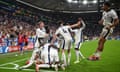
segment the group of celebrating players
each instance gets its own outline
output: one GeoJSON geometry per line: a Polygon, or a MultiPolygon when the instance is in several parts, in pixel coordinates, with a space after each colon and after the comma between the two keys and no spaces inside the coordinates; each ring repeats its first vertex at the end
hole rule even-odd
{"type": "MultiPolygon", "coordinates": [[[[78,20],[76,24],[68,25],[63,25],[63,23],[62,22],[60,26],[52,35],[52,37],[50,41],[48,41],[48,36],[49,38],[50,34],[46,33],[46,30],[44,26],[44,22],[40,21],[39,24],[39,28],[36,29],[36,33],[37,39],[35,43],[34,49],[32,55],[27,64],[19,68],[22,69],[27,68],[31,66],[32,64],[36,64],[35,65],[36,72],[39,72],[39,69],[42,68],[55,68],[55,71],[58,71],[59,66],[60,67],[64,70],[66,69],[64,68],[70,65],[71,53],[71,46],[73,38],[74,38],[75,42],[73,43],[75,44],[74,46],[76,54],[76,61],[73,63],[79,63],[80,61],[80,57],[81,59],[85,59],[85,58],[79,50],[81,46],[83,41],[82,38],[82,31],[85,27],[86,25],[82,18],[78,18],[78,20]],[[66,58],[66,53],[65,55],[66,50],[68,55],[66,58]],[[72,34],[73,33],[75,34],[72,34]]],[[[100,36],[100,41],[99,39],[98,47],[96,51],[93,55],[88,58],[88,60],[99,60],[100,58],[101,52],[103,51],[104,45],[105,42],[108,36],[112,33],[113,29],[119,22],[118,17],[116,13],[113,9],[110,8],[110,4],[107,2],[103,4],[103,10],[104,10],[102,19],[98,22],[104,26],[104,27],[100,36]]]]}
{"type": "Polygon", "coordinates": [[[34,63],[36,64],[36,72],[40,71],[39,70],[39,68],[47,68],[54,67],[57,72],[58,70],[59,65],[64,71],[66,69],[64,68],[70,64],[71,53],[70,52],[72,41],[72,36],[71,32],[74,32],[75,34],[75,47],[77,59],[75,62],[75,63],[79,63],[79,57],[81,56],[83,59],[84,57],[79,50],[79,47],[82,41],[82,31],[85,27],[85,25],[84,21],[80,18],[79,18],[77,23],[76,24],[63,26],[62,22],[61,25],[58,29],[57,29],[55,33],[54,32],[51,40],[51,41],[48,42],[48,40],[49,34],[47,34],[45,29],[44,26],[44,22],[40,21],[39,24],[39,28],[36,29],[36,33],[37,39],[35,44],[35,48],[30,59],[28,64],[19,68],[23,69],[29,67],[34,63]],[[66,62],[66,58],[65,51],[69,52],[68,53],[68,59],[66,62]],[[61,57],[61,61],[59,58],[60,58],[59,54],[60,50],[61,47],[61,55],[62,53],[61,57]],[[76,27],[78,29],[72,30],[72,28],[74,28],[76,27]]]}

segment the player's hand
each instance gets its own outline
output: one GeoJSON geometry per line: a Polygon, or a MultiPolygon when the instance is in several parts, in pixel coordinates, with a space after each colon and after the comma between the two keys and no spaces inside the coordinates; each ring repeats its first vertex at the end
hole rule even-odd
{"type": "Polygon", "coordinates": [[[110,26],[106,26],[106,29],[110,30],[108,29],[112,28],[110,26]]]}
{"type": "Polygon", "coordinates": [[[103,24],[103,20],[101,20],[99,21],[97,22],[102,25],[103,24]]]}
{"type": "Polygon", "coordinates": [[[81,16],[79,19],[78,17],[78,21],[82,21],[82,20],[81,16]]]}

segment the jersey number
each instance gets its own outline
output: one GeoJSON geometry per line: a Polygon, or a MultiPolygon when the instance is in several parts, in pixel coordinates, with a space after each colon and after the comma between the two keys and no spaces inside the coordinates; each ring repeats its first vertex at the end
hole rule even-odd
{"type": "Polygon", "coordinates": [[[68,32],[64,29],[62,29],[64,33],[66,33],[68,32]]]}

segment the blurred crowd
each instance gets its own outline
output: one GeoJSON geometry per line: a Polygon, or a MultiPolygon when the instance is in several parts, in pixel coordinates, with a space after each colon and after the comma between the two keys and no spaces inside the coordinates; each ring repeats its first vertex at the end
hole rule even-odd
{"type": "Polygon", "coordinates": [[[3,43],[1,42],[5,40],[2,39],[11,39],[9,40],[14,39],[19,37],[17,36],[21,33],[26,36],[26,37],[31,38],[35,36],[35,32],[36,26],[34,25],[32,25],[24,21],[23,21],[17,17],[9,16],[9,14],[1,14],[0,17],[0,43],[3,43]]]}
{"type": "MultiPolygon", "coordinates": [[[[37,23],[39,20],[39,18],[37,17],[31,18],[30,16],[22,15],[13,15],[15,14],[10,12],[4,11],[2,10],[0,13],[0,42],[2,42],[2,38],[12,39],[14,38],[18,38],[19,33],[21,33],[25,35],[29,38],[35,37],[35,31],[37,27],[37,23]]],[[[93,37],[98,37],[102,29],[102,26],[97,23],[96,23],[95,19],[97,20],[97,22],[100,17],[96,18],[98,19],[95,18],[95,16],[86,16],[86,18],[84,14],[83,17],[84,15],[83,20],[84,18],[86,25],[87,23],[85,30],[83,32],[84,36],[89,39],[93,39],[93,37]]],[[[56,14],[58,15],[54,15],[56,16],[52,18],[53,17],[49,16],[51,17],[47,16],[45,17],[49,17],[48,19],[44,21],[46,26],[47,26],[46,28],[54,30],[58,28],[60,24],[59,23],[60,20],[62,20],[66,23],[67,23],[71,24],[76,22],[77,19],[78,18],[71,15],[67,15],[65,16],[60,14],[56,14]],[[56,19],[58,20],[55,20],[56,19]]],[[[120,37],[120,25],[118,25],[115,29],[112,35],[112,37],[120,37]]],[[[43,14],[42,18],[44,16],[43,14]]]]}

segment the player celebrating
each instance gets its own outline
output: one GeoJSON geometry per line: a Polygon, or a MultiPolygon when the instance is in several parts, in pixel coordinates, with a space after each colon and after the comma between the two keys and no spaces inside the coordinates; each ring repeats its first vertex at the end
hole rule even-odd
{"type": "Polygon", "coordinates": [[[48,37],[48,33],[47,35],[45,28],[44,27],[44,22],[41,21],[37,24],[39,24],[39,28],[36,29],[36,33],[37,39],[35,43],[35,48],[39,48],[40,46],[46,42],[46,37],[48,37]]]}
{"type": "Polygon", "coordinates": [[[75,48],[77,60],[73,63],[79,63],[79,61],[80,55],[84,60],[84,57],[80,51],[79,50],[82,44],[83,39],[82,38],[82,31],[85,27],[85,25],[84,21],[80,18],[79,17],[77,24],[78,24],[77,29],[73,30],[72,30],[75,34],[75,48]]]}
{"type": "Polygon", "coordinates": [[[53,43],[57,38],[59,34],[61,38],[62,36],[62,38],[64,41],[62,45],[63,45],[62,50],[62,61],[64,61],[64,66],[67,66],[66,59],[65,50],[69,51],[68,52],[68,66],[70,64],[71,52],[70,54],[71,43],[72,39],[70,31],[70,26],[62,26],[57,29],[52,41],[53,43]]]}
{"type": "Polygon", "coordinates": [[[96,51],[93,55],[88,58],[90,60],[99,60],[101,55],[101,51],[102,52],[104,47],[104,43],[105,43],[107,38],[113,31],[113,30],[115,27],[119,22],[118,16],[117,16],[116,12],[112,9],[110,7],[110,3],[106,2],[103,4],[102,10],[103,9],[104,10],[102,18],[99,22],[100,25],[101,23],[104,27],[100,36],[99,43],[98,41],[98,46],[96,51]]]}

